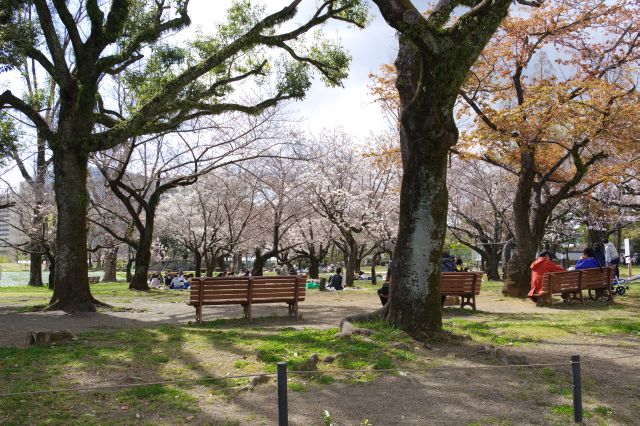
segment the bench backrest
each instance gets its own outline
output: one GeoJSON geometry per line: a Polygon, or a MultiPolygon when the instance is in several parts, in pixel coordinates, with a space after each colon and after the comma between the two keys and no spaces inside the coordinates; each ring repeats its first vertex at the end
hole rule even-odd
{"type": "Polygon", "coordinates": [[[303,301],[305,297],[306,283],[306,276],[270,276],[266,277],[195,277],[191,279],[190,298],[190,303],[220,303],[230,304],[234,303],[245,304],[249,302],[256,303],[271,301],[303,301]]]}
{"type": "Polygon", "coordinates": [[[88,281],[90,284],[94,283],[98,283],[100,281],[100,277],[96,276],[90,276],[88,277],[88,281]]]}
{"type": "Polygon", "coordinates": [[[542,293],[558,293],[576,291],[580,289],[580,283],[581,271],[569,271],[545,273],[543,277],[542,293]],[[549,287],[544,287],[546,283],[549,287]]]}
{"type": "Polygon", "coordinates": [[[478,295],[480,291],[483,272],[443,272],[441,274],[440,287],[441,293],[445,293],[451,295],[458,295],[473,294],[478,295]]]}
{"type": "Polygon", "coordinates": [[[566,292],[576,291],[582,289],[586,290],[606,287],[611,282],[612,270],[610,267],[605,267],[601,268],[592,268],[580,270],[556,272],[550,272],[543,275],[541,294],[546,294],[550,293],[554,294],[566,292]]]}
{"type": "Polygon", "coordinates": [[[611,282],[612,271],[610,267],[604,267],[602,268],[592,268],[581,270],[582,274],[582,289],[597,289],[607,287],[611,282]]]}

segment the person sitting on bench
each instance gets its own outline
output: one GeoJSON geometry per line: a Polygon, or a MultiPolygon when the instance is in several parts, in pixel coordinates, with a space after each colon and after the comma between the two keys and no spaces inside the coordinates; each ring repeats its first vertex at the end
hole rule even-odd
{"type": "Polygon", "coordinates": [[[560,272],[565,270],[560,266],[555,264],[552,259],[556,257],[551,251],[545,250],[538,254],[538,258],[530,265],[532,271],[531,282],[531,289],[527,296],[536,302],[542,289],[542,285],[543,275],[548,272],[560,272]]]}
{"type": "Polygon", "coordinates": [[[595,268],[601,267],[599,263],[595,257],[595,253],[593,249],[588,247],[583,250],[583,254],[581,256],[580,260],[576,263],[575,268],[577,270],[595,268]]]}

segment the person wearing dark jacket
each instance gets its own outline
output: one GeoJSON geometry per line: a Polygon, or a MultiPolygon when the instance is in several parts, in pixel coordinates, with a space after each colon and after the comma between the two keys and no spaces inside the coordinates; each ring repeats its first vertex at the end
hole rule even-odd
{"type": "Polygon", "coordinates": [[[334,288],[336,290],[343,290],[344,286],[344,280],[342,274],[342,268],[338,267],[335,274],[331,277],[328,287],[330,288],[334,288]]]}
{"type": "Polygon", "coordinates": [[[389,298],[389,282],[385,281],[380,289],[377,290],[377,293],[380,299],[382,306],[385,306],[389,298]]]}
{"type": "Polygon", "coordinates": [[[443,252],[441,260],[441,272],[456,272],[457,270],[456,265],[452,259],[451,258],[448,252],[443,252]]]}

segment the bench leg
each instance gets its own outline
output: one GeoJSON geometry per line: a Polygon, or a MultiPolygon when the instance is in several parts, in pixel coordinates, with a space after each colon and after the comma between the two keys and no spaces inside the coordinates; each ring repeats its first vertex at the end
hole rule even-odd
{"type": "Polygon", "coordinates": [[[196,311],[196,323],[202,323],[202,305],[195,307],[196,311]]]}
{"type": "Polygon", "coordinates": [[[298,305],[297,301],[294,305],[294,311],[296,320],[300,319],[299,318],[299,314],[298,305]]]}
{"type": "Polygon", "coordinates": [[[243,315],[246,320],[249,317],[248,306],[249,305],[242,305],[243,309],[243,315]]]}
{"type": "Polygon", "coordinates": [[[288,315],[291,316],[293,315],[293,303],[287,302],[288,306],[288,315]]]}
{"type": "Polygon", "coordinates": [[[465,305],[466,306],[470,306],[474,311],[476,310],[475,301],[475,296],[460,296],[461,300],[461,303],[460,308],[463,309],[465,305]]]}

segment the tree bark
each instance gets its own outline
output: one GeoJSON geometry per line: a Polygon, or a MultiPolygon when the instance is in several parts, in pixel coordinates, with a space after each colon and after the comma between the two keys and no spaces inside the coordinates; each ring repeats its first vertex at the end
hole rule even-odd
{"type": "Polygon", "coordinates": [[[132,271],[132,267],[134,263],[135,259],[136,258],[130,257],[129,257],[126,264],[125,268],[126,274],[126,278],[125,278],[127,282],[131,283],[133,278],[132,271]]]}
{"type": "Polygon", "coordinates": [[[310,257],[308,258],[309,262],[309,278],[316,279],[320,278],[319,277],[319,273],[320,259],[319,259],[315,257],[310,257]]]}
{"type": "MultiPolygon", "coordinates": [[[[446,170],[448,147],[436,149],[437,143],[429,144],[433,149],[415,147],[408,155],[402,183],[400,205],[399,232],[392,264],[392,296],[389,301],[388,319],[392,324],[397,325],[419,339],[424,339],[440,331],[442,326],[440,294],[440,266],[437,260],[441,258],[446,228],[447,202],[446,170]]],[[[430,129],[425,135],[446,138],[455,138],[457,133],[447,129],[430,129]]],[[[420,139],[417,137],[410,142],[415,143],[420,139]]]]}
{"type": "Polygon", "coordinates": [[[237,275],[238,274],[239,274],[242,269],[242,254],[240,253],[234,253],[233,258],[233,273],[237,275]]]}
{"type": "Polygon", "coordinates": [[[194,250],[193,253],[194,253],[195,269],[195,274],[196,278],[201,276],[202,258],[202,254],[198,251],[200,250],[194,250]]]}
{"type": "Polygon", "coordinates": [[[80,150],[69,147],[60,147],[53,152],[54,182],[58,215],[57,221],[56,244],[55,286],[49,309],[58,309],[70,312],[95,312],[94,300],[91,294],[88,281],[87,254],[86,248],[87,236],[87,197],[86,186],[88,155],[80,150]]]}
{"type": "Polygon", "coordinates": [[[96,253],[96,269],[102,269],[103,265],[102,264],[102,250],[97,250],[96,253]]]}
{"type": "Polygon", "coordinates": [[[255,254],[254,262],[251,273],[252,276],[262,276],[263,272],[264,266],[266,263],[267,258],[265,256],[261,255],[259,251],[256,251],[256,256],[255,254]]]}
{"type": "Polygon", "coordinates": [[[358,254],[358,245],[354,239],[349,245],[349,251],[346,255],[345,275],[346,279],[346,286],[351,287],[354,285],[354,276],[356,268],[359,263],[358,254]]]}
{"type": "Polygon", "coordinates": [[[49,278],[48,287],[52,291],[55,287],[55,260],[53,257],[49,258],[49,271],[48,280],[49,278]]]}
{"type": "Polygon", "coordinates": [[[41,287],[43,286],[42,273],[42,253],[30,253],[30,276],[28,286],[41,287]]]}
{"type": "Polygon", "coordinates": [[[207,252],[204,257],[205,257],[206,273],[206,277],[212,277],[215,266],[217,262],[217,258],[211,254],[207,252]]]}
{"type": "Polygon", "coordinates": [[[371,270],[371,284],[375,286],[376,284],[377,286],[376,266],[380,259],[380,254],[376,253],[373,257],[372,259],[371,270]]]}
{"type": "MultiPolygon", "coordinates": [[[[151,254],[153,227],[153,218],[150,221],[148,220],[143,232],[141,233],[135,257],[135,270],[133,276],[130,281],[129,288],[130,289],[145,291],[149,291],[148,274],[151,258],[151,254]]],[[[148,213],[148,215],[153,216],[153,213],[148,213]]]]}
{"type": "Polygon", "coordinates": [[[117,282],[117,278],[116,274],[117,270],[117,263],[118,247],[106,250],[104,261],[104,265],[103,276],[102,280],[105,282],[117,282]]]}
{"type": "Polygon", "coordinates": [[[446,184],[446,172],[449,148],[457,142],[458,133],[453,116],[453,105],[457,94],[447,93],[442,80],[448,78],[440,75],[436,69],[440,66],[434,59],[419,53],[416,47],[401,38],[399,52],[395,63],[398,74],[396,83],[402,107],[400,133],[403,174],[401,189],[398,236],[392,262],[392,285],[387,318],[390,323],[403,329],[417,339],[424,339],[439,333],[442,327],[440,292],[440,260],[445,237],[448,196],[446,184]]]}
{"type": "Polygon", "coordinates": [[[500,281],[499,266],[500,257],[496,255],[496,250],[492,249],[487,251],[489,255],[488,258],[483,260],[485,263],[485,270],[487,274],[487,279],[494,281],[500,281]]]}

